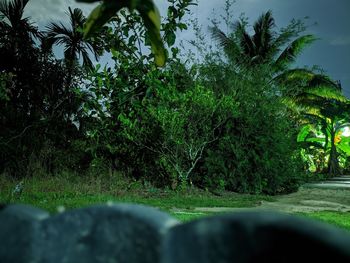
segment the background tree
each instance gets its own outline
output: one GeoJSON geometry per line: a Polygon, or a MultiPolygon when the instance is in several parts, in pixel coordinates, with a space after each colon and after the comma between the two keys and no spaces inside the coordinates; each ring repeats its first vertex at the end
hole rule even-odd
{"type": "Polygon", "coordinates": [[[334,93],[322,93],[322,89],[317,89],[299,94],[294,101],[295,106],[301,113],[304,118],[302,122],[304,125],[298,136],[298,141],[307,147],[311,146],[322,149],[327,153],[328,157],[327,171],[329,177],[343,174],[339,165],[339,159],[340,155],[350,156],[349,138],[342,136],[343,129],[350,126],[349,102],[345,97],[339,94],[336,98],[334,93]],[[317,136],[311,134],[318,131],[321,132],[322,136],[317,136]]]}
{"type": "Polygon", "coordinates": [[[75,66],[79,63],[79,59],[82,58],[83,62],[83,67],[90,69],[94,67],[89,55],[89,52],[94,55],[96,62],[103,53],[103,48],[101,44],[96,38],[84,39],[83,34],[83,26],[87,19],[83,15],[82,11],[78,8],[72,10],[69,6],[68,14],[70,21],[70,28],[63,24],[62,22],[58,23],[53,22],[48,25],[45,34],[44,43],[46,48],[50,48],[55,44],[64,46],[64,57],[67,68],[68,68],[69,76],[67,80],[68,87],[71,83],[71,79],[74,74],[75,66]]]}
{"type": "Polygon", "coordinates": [[[313,43],[316,39],[313,35],[307,34],[301,35],[306,29],[302,21],[294,20],[286,27],[277,32],[275,22],[271,10],[262,14],[253,25],[253,30],[254,34],[249,34],[247,30],[248,23],[244,17],[232,24],[233,31],[227,35],[222,31],[216,23],[210,29],[213,38],[218,42],[225,52],[228,59],[232,61],[236,68],[251,67],[262,65],[270,65],[271,71],[267,77],[271,79],[272,84],[278,84],[283,89],[278,91],[284,95],[292,94],[296,91],[287,88],[298,86],[295,83],[286,87],[284,85],[286,80],[291,81],[299,82],[307,80],[309,85],[318,86],[322,84],[328,84],[325,86],[332,89],[337,88],[336,83],[332,83],[330,79],[321,74],[317,74],[310,70],[302,68],[291,68],[297,58],[306,47],[313,43]]]}

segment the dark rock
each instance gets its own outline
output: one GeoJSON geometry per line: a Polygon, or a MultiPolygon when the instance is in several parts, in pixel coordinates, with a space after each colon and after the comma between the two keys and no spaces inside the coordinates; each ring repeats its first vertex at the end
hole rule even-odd
{"type": "Polygon", "coordinates": [[[202,219],[174,227],[168,234],[164,244],[163,263],[218,263],[227,263],[231,262],[240,263],[267,262],[271,263],[306,262],[350,262],[350,234],[334,227],[324,224],[301,218],[268,212],[245,212],[202,219]]]}
{"type": "Polygon", "coordinates": [[[123,263],[151,263],[160,262],[160,251],[164,236],[170,227],[174,226],[178,222],[168,215],[155,209],[138,205],[113,205],[109,206],[97,206],[69,211],[52,217],[42,222],[38,247],[40,247],[41,255],[36,256],[42,260],[39,262],[70,263],[82,262],[86,263],[93,262],[110,263],[114,262],[123,263]]]}
{"type": "Polygon", "coordinates": [[[8,205],[0,211],[0,262],[17,263],[32,263],[36,262],[33,258],[33,252],[38,249],[34,241],[38,235],[39,223],[50,215],[46,212],[29,206],[21,205],[8,205]]]}
{"type": "Polygon", "coordinates": [[[22,205],[8,205],[0,211],[0,262],[9,263],[113,263],[198,263],[226,263],[230,262],[241,263],[266,262],[272,263],[307,262],[350,262],[350,233],[328,225],[301,218],[268,212],[252,212],[236,213],[207,218],[180,225],[168,215],[153,208],[136,205],[103,205],[68,211],[51,217],[45,211],[22,205]]]}

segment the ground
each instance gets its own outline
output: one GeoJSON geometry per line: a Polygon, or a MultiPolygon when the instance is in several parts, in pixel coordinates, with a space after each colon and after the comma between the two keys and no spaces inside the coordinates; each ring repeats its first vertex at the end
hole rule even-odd
{"type": "Polygon", "coordinates": [[[262,201],[256,203],[256,207],[244,208],[214,207],[197,207],[192,210],[202,212],[223,212],[252,209],[271,210],[282,212],[291,213],[301,212],[304,213],[322,211],[327,211],[350,212],[350,190],[327,189],[309,188],[301,187],[298,192],[292,194],[279,196],[272,202],[262,200],[262,201]]]}
{"type": "Polygon", "coordinates": [[[72,178],[59,177],[29,178],[22,182],[23,189],[18,192],[14,191],[20,182],[0,177],[0,203],[26,203],[47,210],[54,213],[63,208],[68,209],[109,202],[137,203],[155,207],[171,214],[178,219],[185,221],[192,220],[200,217],[229,212],[238,212],[244,210],[267,210],[309,217],[324,221],[350,230],[350,188],[335,188],[303,186],[296,192],[291,194],[278,196],[250,195],[224,192],[221,196],[212,195],[208,192],[197,189],[190,189],[185,192],[178,192],[161,190],[134,182],[126,182],[117,178],[106,178],[106,180],[96,177],[80,179],[76,177],[72,178]]]}

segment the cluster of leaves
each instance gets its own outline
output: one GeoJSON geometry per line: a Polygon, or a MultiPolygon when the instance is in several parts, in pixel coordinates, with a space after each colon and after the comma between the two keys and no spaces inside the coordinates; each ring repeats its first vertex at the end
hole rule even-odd
{"type": "MultiPolygon", "coordinates": [[[[272,194],[295,191],[302,176],[297,145],[295,141],[296,128],[290,118],[289,113],[279,97],[274,92],[276,87],[271,85],[266,77],[270,69],[264,66],[252,70],[246,69],[243,74],[237,74],[235,68],[230,63],[226,64],[222,62],[218,68],[218,64],[214,67],[208,62],[209,68],[203,68],[204,72],[210,71],[212,75],[210,79],[206,78],[203,80],[207,85],[215,87],[214,83],[218,81],[227,88],[224,93],[228,93],[238,106],[235,114],[231,116],[220,130],[220,137],[207,151],[201,167],[198,172],[197,180],[205,177],[203,183],[206,187],[221,188],[228,190],[240,192],[258,193],[262,192],[272,194]]],[[[216,89],[215,92],[223,92],[216,89]]]]}

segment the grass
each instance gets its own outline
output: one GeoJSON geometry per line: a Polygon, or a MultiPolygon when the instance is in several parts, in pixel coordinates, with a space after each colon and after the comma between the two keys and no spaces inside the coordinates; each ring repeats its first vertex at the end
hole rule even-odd
{"type": "MultiPolygon", "coordinates": [[[[349,231],[350,231],[350,213],[337,212],[329,211],[320,211],[322,212],[300,213],[295,214],[295,215],[308,218],[316,221],[320,221],[324,223],[330,224],[342,229],[349,231]]],[[[216,214],[212,213],[171,213],[171,215],[181,221],[186,222],[201,218],[201,217],[208,216],[212,216],[216,214]]]]}
{"type": "MultiPolygon", "coordinates": [[[[197,189],[190,189],[184,192],[178,192],[167,190],[160,190],[147,184],[143,185],[138,182],[131,181],[116,175],[112,177],[89,177],[83,178],[64,175],[54,177],[36,177],[23,180],[23,192],[14,193],[13,191],[20,182],[16,180],[2,176],[0,176],[0,203],[20,203],[32,205],[48,211],[52,213],[56,213],[58,207],[64,206],[66,210],[97,204],[107,203],[108,201],[117,202],[143,204],[155,207],[169,213],[174,217],[181,221],[189,221],[203,217],[218,214],[207,212],[198,212],[193,209],[197,207],[231,207],[235,208],[254,207],[263,201],[275,202],[279,198],[260,195],[253,195],[229,193],[224,193],[220,196],[213,195],[206,191],[202,191],[197,189]],[[177,208],[175,212],[173,208],[177,208]]],[[[344,229],[350,230],[350,213],[323,211],[322,212],[302,213],[297,213],[297,215],[329,223],[344,229]]],[[[294,194],[296,200],[302,199],[299,193],[294,194]]],[[[327,199],[329,194],[325,191],[327,199]]]]}
{"type": "Polygon", "coordinates": [[[84,178],[59,176],[59,177],[28,178],[23,181],[23,191],[19,194],[13,194],[13,191],[20,182],[12,179],[0,177],[0,202],[5,203],[21,203],[33,205],[51,212],[55,212],[58,206],[63,206],[67,209],[71,209],[95,204],[104,203],[109,201],[118,202],[143,204],[157,207],[165,211],[169,211],[172,207],[189,210],[195,207],[252,207],[263,200],[268,201],[274,201],[272,197],[257,195],[225,194],[221,196],[215,196],[205,191],[201,191],[197,189],[190,189],[184,192],[179,192],[167,190],[162,190],[149,186],[145,186],[137,182],[127,180],[118,176],[111,178],[96,178],[92,177],[84,178]]]}
{"type": "Polygon", "coordinates": [[[334,225],[340,228],[345,229],[350,231],[350,213],[348,212],[342,212],[324,211],[320,211],[322,212],[304,213],[303,213],[299,215],[303,216],[320,221],[334,225]]]}

